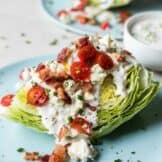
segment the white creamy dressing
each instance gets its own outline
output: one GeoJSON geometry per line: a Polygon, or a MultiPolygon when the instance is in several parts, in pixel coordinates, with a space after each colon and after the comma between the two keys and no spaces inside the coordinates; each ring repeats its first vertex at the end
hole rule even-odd
{"type": "Polygon", "coordinates": [[[147,45],[150,45],[148,46],[154,48],[158,49],[162,49],[162,20],[155,18],[156,19],[151,18],[150,19],[146,19],[138,22],[132,27],[131,32],[136,39],[147,45]]]}

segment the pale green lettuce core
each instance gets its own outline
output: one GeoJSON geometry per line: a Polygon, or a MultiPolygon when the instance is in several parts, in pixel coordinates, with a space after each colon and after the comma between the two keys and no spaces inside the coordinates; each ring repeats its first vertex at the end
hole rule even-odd
{"type": "MultiPolygon", "coordinates": [[[[126,84],[127,95],[123,97],[115,95],[116,87],[113,82],[113,78],[110,74],[104,81],[100,91],[99,107],[98,112],[98,126],[94,129],[92,138],[98,138],[107,134],[111,132],[122,124],[129,120],[140,111],[144,108],[151,102],[153,98],[158,92],[160,88],[160,83],[152,81],[152,77],[151,73],[139,65],[134,65],[128,69],[127,74],[127,86],[126,84]]],[[[10,119],[23,124],[28,127],[35,129],[42,132],[49,132],[42,123],[41,118],[38,113],[36,107],[27,104],[26,97],[26,90],[22,89],[17,92],[15,100],[13,104],[7,109],[6,117],[10,119]]]]}

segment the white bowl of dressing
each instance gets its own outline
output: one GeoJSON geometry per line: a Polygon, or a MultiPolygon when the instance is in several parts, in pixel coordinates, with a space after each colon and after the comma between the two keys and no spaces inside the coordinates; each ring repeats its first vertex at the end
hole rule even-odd
{"type": "Polygon", "coordinates": [[[162,71],[162,12],[160,11],[154,11],[150,12],[145,12],[137,14],[129,18],[125,24],[124,33],[124,47],[134,55],[137,59],[138,60],[147,67],[154,70],[158,71],[162,71]]]}

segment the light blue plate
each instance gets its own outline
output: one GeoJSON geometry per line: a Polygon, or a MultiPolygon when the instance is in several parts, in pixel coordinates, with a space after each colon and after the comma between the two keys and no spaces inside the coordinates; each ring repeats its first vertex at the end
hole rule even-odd
{"type": "MultiPolygon", "coordinates": [[[[70,8],[71,5],[72,7],[72,1],[74,0],[41,0],[42,4],[42,5],[45,10],[51,17],[53,21],[54,22],[61,27],[68,30],[81,34],[85,34],[92,35],[96,33],[99,33],[100,35],[111,34],[111,36],[117,39],[122,39],[123,35],[123,30],[121,26],[119,25],[114,25],[113,30],[105,31],[102,30],[98,27],[97,27],[90,25],[82,25],[78,23],[69,24],[65,24],[58,19],[57,16],[58,11],[62,9],[70,8]]],[[[115,12],[118,12],[122,10],[127,10],[132,12],[135,13],[148,10],[162,10],[162,0],[133,0],[133,2],[129,5],[128,6],[112,10],[115,12]]]]}
{"type": "MultiPolygon", "coordinates": [[[[162,88],[158,96],[154,100],[151,105],[132,120],[127,123],[119,128],[114,132],[100,141],[101,144],[97,146],[100,151],[100,156],[94,162],[114,162],[115,159],[122,159],[122,162],[137,162],[139,159],[142,162],[162,162],[162,105],[162,88]]],[[[5,120],[0,120],[0,162],[23,162],[22,158],[23,154],[16,151],[18,147],[24,147],[26,151],[38,151],[42,153],[50,153],[54,147],[54,138],[48,135],[39,133],[15,123],[10,122],[5,120]]],[[[53,58],[52,54],[51,56],[43,56],[23,61],[7,66],[0,70],[0,97],[8,93],[15,93],[15,85],[18,80],[18,75],[21,69],[25,66],[33,66],[37,64],[42,61],[53,58]]]]}

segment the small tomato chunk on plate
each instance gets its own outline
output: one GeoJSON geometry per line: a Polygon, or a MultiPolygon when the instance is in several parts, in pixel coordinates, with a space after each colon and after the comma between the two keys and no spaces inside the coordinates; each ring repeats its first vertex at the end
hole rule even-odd
{"type": "Polygon", "coordinates": [[[39,87],[38,85],[33,87],[28,91],[27,96],[27,103],[35,106],[43,106],[48,100],[49,99],[47,94],[46,93],[44,88],[40,86],[39,87]]]}
{"type": "Polygon", "coordinates": [[[11,104],[13,100],[14,95],[13,94],[9,94],[7,95],[2,97],[1,101],[0,102],[1,105],[6,107],[11,105],[11,104]]]}

